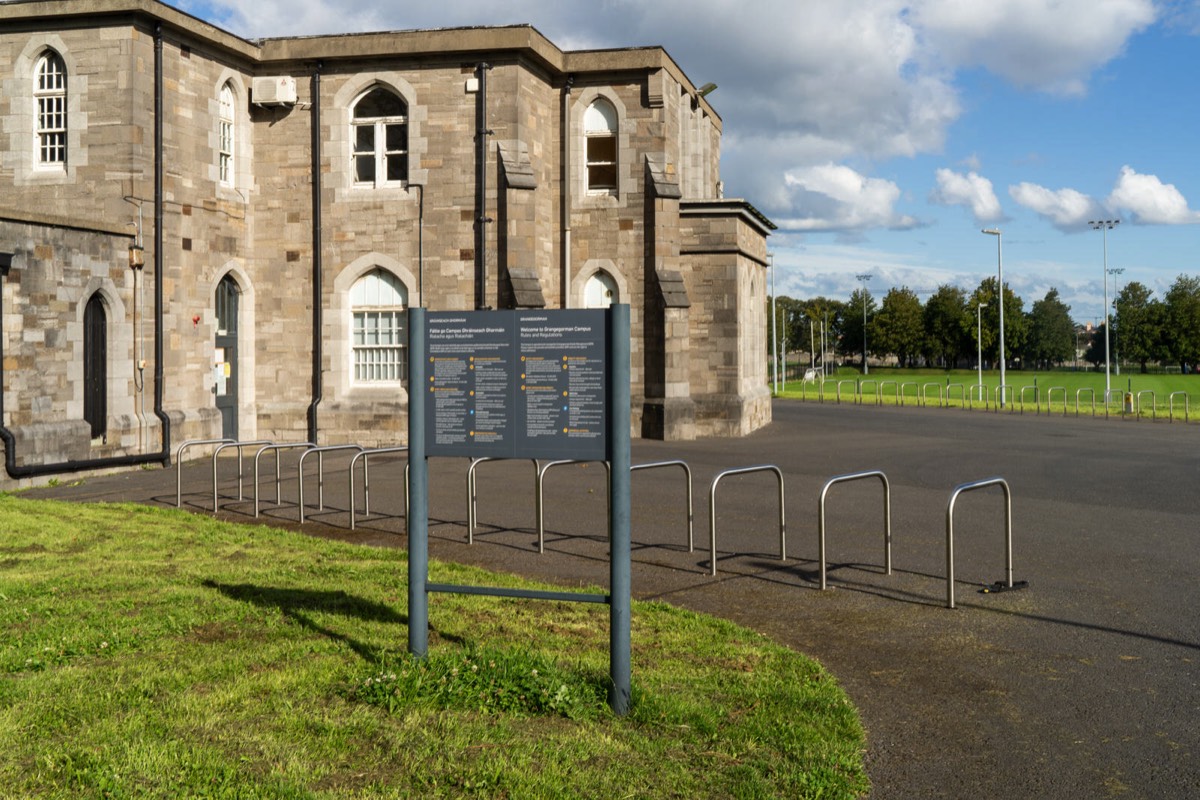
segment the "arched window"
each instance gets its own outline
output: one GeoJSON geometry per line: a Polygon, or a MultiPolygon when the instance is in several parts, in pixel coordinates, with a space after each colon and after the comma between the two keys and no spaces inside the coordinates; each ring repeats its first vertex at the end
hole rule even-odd
{"type": "Polygon", "coordinates": [[[584,296],[584,307],[590,309],[606,309],[615,303],[619,302],[618,289],[614,280],[607,272],[599,271],[590,277],[585,285],[584,296]]]}
{"type": "Polygon", "coordinates": [[[53,51],[47,51],[38,60],[35,67],[34,95],[35,99],[37,164],[43,167],[65,168],[67,158],[67,102],[66,93],[67,77],[65,65],[61,57],[53,51]]]}
{"type": "Polygon", "coordinates": [[[107,363],[107,316],[104,302],[100,294],[92,294],[85,307],[84,316],[83,356],[84,390],[84,419],[90,426],[90,431],[92,439],[102,439],[106,435],[107,417],[108,372],[107,363]]]}
{"type": "Polygon", "coordinates": [[[232,87],[229,83],[225,83],[220,90],[219,99],[218,132],[218,171],[220,184],[226,186],[234,186],[234,121],[235,97],[232,87]]]}
{"type": "Polygon", "coordinates": [[[404,382],[407,374],[407,290],[395,275],[380,268],[375,268],[358,279],[353,286],[350,293],[354,382],[360,384],[373,383],[404,382]]]}
{"type": "Polygon", "coordinates": [[[617,141],[618,123],[616,110],[610,102],[602,98],[598,98],[585,110],[584,119],[585,147],[587,166],[587,188],[589,192],[614,194],[618,188],[618,146],[617,141]]]}
{"type": "Polygon", "coordinates": [[[352,111],[353,170],[355,183],[361,185],[403,185],[408,176],[408,106],[402,98],[385,88],[377,87],[364,94],[354,105],[352,111]]]}

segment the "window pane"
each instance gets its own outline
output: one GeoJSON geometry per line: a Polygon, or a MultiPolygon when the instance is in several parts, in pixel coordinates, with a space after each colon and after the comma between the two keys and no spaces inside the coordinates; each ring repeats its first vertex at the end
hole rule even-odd
{"type": "Polygon", "coordinates": [[[406,116],[407,108],[403,100],[393,93],[383,88],[376,88],[361,99],[355,106],[353,114],[356,119],[406,116]]]}
{"type": "Polygon", "coordinates": [[[355,157],[355,169],[356,181],[366,183],[373,183],[375,179],[375,160],[374,153],[370,155],[358,156],[355,157]]]}
{"type": "Polygon", "coordinates": [[[359,125],[355,127],[355,153],[374,152],[375,132],[374,125],[359,125]]]}
{"type": "Polygon", "coordinates": [[[608,135],[603,137],[588,137],[587,142],[587,159],[589,163],[604,162],[612,163],[616,161],[617,151],[616,138],[608,135]]]}
{"type": "Polygon", "coordinates": [[[407,126],[403,124],[387,124],[385,127],[386,148],[389,153],[394,152],[407,151],[407,126]]]}
{"type": "Polygon", "coordinates": [[[406,179],[407,175],[407,168],[408,160],[406,155],[389,155],[386,159],[388,181],[402,181],[406,179]]]}
{"type": "Polygon", "coordinates": [[[596,165],[588,167],[588,185],[589,189],[609,190],[617,188],[617,179],[616,166],[612,164],[606,165],[596,165]]]}

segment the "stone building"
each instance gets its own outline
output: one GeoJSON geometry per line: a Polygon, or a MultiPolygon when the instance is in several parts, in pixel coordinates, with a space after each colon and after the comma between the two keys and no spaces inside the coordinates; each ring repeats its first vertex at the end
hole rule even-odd
{"type": "Polygon", "coordinates": [[[405,309],[570,308],[621,302],[632,306],[633,435],[671,439],[746,434],[771,420],[766,375],[766,238],[774,226],[744,200],[723,199],[719,169],[721,121],[700,90],[660,47],[563,52],[531,26],[473,28],[245,40],[154,0],[51,0],[0,4],[0,234],[2,426],[7,472],[13,478],[121,464],[164,462],[183,440],[218,437],[383,445],[406,438],[405,309]]]}

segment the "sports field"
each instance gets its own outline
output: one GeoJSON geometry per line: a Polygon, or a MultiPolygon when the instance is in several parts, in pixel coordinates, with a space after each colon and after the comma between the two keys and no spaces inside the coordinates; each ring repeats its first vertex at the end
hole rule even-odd
{"type": "MultiPolygon", "coordinates": [[[[1111,375],[1111,392],[1105,408],[1105,376],[1103,372],[1007,370],[1003,409],[1017,413],[1037,413],[1093,415],[1126,415],[1133,418],[1188,420],[1200,414],[1200,375],[1126,373],[1111,375]]],[[[843,368],[835,375],[803,381],[806,369],[789,368],[789,381],[781,382],[778,396],[814,401],[869,404],[938,405],[993,410],[1000,409],[1000,379],[998,371],[983,371],[981,387],[975,370],[915,370],[891,368],[872,368],[867,376],[855,369],[843,368]]]]}

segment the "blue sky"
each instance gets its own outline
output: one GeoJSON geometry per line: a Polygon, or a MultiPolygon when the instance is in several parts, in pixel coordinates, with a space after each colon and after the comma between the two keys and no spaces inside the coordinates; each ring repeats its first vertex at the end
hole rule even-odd
{"type": "Polygon", "coordinates": [[[860,272],[875,275],[868,286],[876,297],[902,284],[921,294],[946,282],[971,289],[997,268],[996,238],[979,233],[982,227],[1002,229],[1005,280],[1029,305],[1055,286],[1080,323],[1103,315],[1103,242],[1087,220],[1120,219],[1107,236],[1109,268],[1125,269],[1114,282],[1142,281],[1160,297],[1179,273],[1200,274],[1200,109],[1192,76],[1200,75],[1200,0],[756,0],[599,0],[370,4],[345,0],[172,0],[172,4],[246,37],[530,23],[564,49],[661,45],[697,84],[718,83],[709,99],[724,120],[722,172],[727,197],[744,197],[781,226],[771,240],[779,295],[848,297],[860,272]]]}

